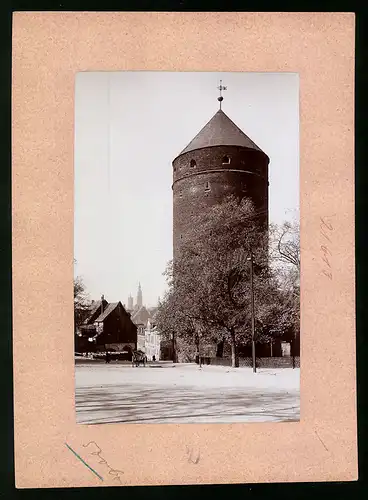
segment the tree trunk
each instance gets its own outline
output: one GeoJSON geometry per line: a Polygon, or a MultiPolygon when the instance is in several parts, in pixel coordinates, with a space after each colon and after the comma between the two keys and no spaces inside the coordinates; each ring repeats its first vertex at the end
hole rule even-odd
{"type": "Polygon", "coordinates": [[[172,359],[173,363],[177,363],[177,356],[176,343],[175,334],[173,331],[172,338],[172,359]]]}
{"type": "Polygon", "coordinates": [[[223,357],[224,345],[224,339],[217,344],[217,348],[216,357],[222,358],[223,357]]]}
{"type": "Polygon", "coordinates": [[[199,335],[198,337],[198,341],[197,345],[199,360],[199,366],[201,369],[202,364],[201,359],[200,342],[199,335]]]}
{"type": "Polygon", "coordinates": [[[232,367],[239,367],[239,361],[238,350],[235,337],[235,333],[233,332],[231,332],[231,343],[232,363],[232,367]]]}
{"type": "Polygon", "coordinates": [[[195,363],[197,363],[197,358],[198,360],[198,364],[200,364],[199,354],[199,338],[197,334],[195,332],[194,339],[194,343],[196,351],[195,352],[195,363]]]}

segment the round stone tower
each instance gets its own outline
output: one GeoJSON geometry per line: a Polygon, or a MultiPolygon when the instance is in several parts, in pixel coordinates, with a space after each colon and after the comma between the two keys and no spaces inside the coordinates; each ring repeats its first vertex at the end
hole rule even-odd
{"type": "Polygon", "coordinates": [[[234,195],[239,198],[248,197],[253,201],[255,208],[260,214],[259,221],[266,228],[268,224],[268,170],[269,158],[259,147],[236,126],[224,112],[220,109],[181,153],[173,160],[173,235],[174,257],[181,245],[185,240],[187,231],[191,226],[193,216],[200,213],[204,207],[222,202],[224,198],[230,195],[234,195]]]}

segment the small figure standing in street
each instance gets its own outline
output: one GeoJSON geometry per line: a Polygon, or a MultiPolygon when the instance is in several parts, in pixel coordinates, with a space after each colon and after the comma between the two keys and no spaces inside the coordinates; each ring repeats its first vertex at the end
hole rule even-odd
{"type": "Polygon", "coordinates": [[[109,364],[110,362],[110,356],[109,351],[106,351],[106,364],[109,364]]]}
{"type": "Polygon", "coordinates": [[[155,355],[153,355],[152,360],[154,363],[156,360],[156,359],[155,355]]]}

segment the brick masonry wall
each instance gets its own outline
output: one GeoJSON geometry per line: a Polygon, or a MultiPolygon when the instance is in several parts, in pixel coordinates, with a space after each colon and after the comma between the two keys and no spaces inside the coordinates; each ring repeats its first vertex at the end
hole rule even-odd
{"type": "MultiPolygon", "coordinates": [[[[252,199],[257,210],[268,210],[268,159],[263,153],[234,146],[220,146],[216,147],[205,148],[186,153],[176,158],[173,163],[173,221],[174,255],[179,247],[185,240],[186,233],[191,226],[192,219],[206,207],[219,203],[228,195],[234,195],[240,198],[247,196],[252,199]],[[230,164],[222,164],[225,156],[230,158],[230,164]]],[[[262,221],[267,224],[268,214],[266,213],[262,221]]]]}
{"type": "MultiPolygon", "coordinates": [[[[272,357],[256,358],[256,366],[259,368],[293,368],[293,358],[290,356],[285,356],[283,357],[272,357]]],[[[208,364],[222,366],[231,366],[231,358],[203,358],[202,361],[203,364],[208,364]]],[[[239,366],[248,367],[252,367],[252,360],[251,356],[246,358],[239,358],[239,366]]],[[[294,361],[295,363],[295,368],[300,368],[300,357],[295,357],[294,361]]]]}

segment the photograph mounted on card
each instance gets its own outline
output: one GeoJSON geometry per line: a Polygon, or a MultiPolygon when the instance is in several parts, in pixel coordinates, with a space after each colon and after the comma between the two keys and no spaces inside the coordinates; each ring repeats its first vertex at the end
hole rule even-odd
{"type": "Polygon", "coordinates": [[[299,376],[300,354],[299,138],[299,81],[296,73],[259,73],[143,72],[85,72],[76,74],[75,123],[75,341],[76,415],[78,423],[217,423],[279,421],[298,421],[300,414],[299,376]],[[135,298],[130,292],[136,288],[135,298]]]}
{"type": "Polygon", "coordinates": [[[12,114],[14,431],[16,487],[20,488],[349,481],[357,479],[356,387],[355,372],[354,187],[354,14],[325,13],[158,13],[22,12],[14,14],[12,114]]]}

